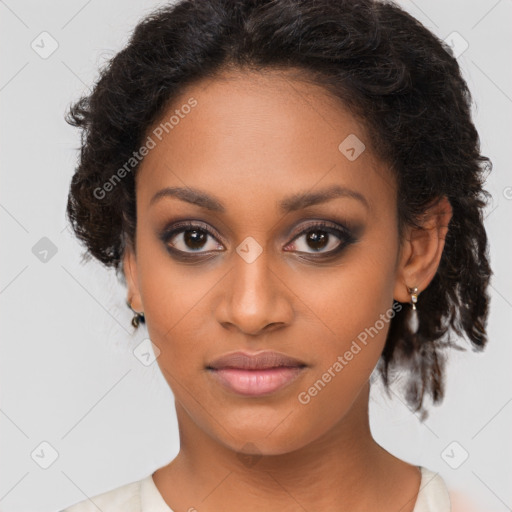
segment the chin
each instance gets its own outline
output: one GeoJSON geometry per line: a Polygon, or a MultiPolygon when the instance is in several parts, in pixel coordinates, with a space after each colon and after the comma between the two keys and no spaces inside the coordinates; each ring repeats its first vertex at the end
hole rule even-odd
{"type": "Polygon", "coordinates": [[[296,413],[284,410],[278,415],[274,409],[273,414],[265,420],[261,414],[256,418],[247,419],[243,421],[239,416],[236,421],[230,421],[222,423],[226,430],[216,428],[216,437],[226,446],[235,452],[256,457],[263,456],[283,455],[300,449],[313,442],[324,434],[329,429],[328,425],[319,423],[312,418],[309,424],[305,418],[299,419],[296,413]]]}

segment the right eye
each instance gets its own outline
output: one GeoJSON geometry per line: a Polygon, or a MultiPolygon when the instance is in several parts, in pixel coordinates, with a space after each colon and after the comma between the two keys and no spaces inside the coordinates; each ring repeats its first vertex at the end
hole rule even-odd
{"type": "Polygon", "coordinates": [[[163,241],[171,251],[187,254],[200,254],[213,251],[220,251],[224,250],[223,246],[218,242],[213,232],[203,223],[183,222],[178,225],[174,225],[170,230],[165,231],[162,237],[163,241]]]}

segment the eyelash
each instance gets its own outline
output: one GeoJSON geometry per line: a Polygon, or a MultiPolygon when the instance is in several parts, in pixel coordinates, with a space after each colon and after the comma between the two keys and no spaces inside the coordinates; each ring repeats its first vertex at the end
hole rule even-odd
{"type": "MultiPolygon", "coordinates": [[[[191,222],[187,221],[183,221],[172,225],[170,228],[164,230],[160,238],[172,256],[183,261],[199,261],[198,255],[211,255],[222,251],[218,250],[206,251],[197,251],[189,252],[180,250],[169,245],[170,240],[178,234],[188,231],[199,231],[204,233],[218,241],[221,237],[206,224],[199,221],[191,222]]],[[[356,241],[356,239],[347,228],[328,221],[313,221],[300,231],[295,234],[287,246],[294,242],[302,236],[307,234],[316,230],[323,231],[329,234],[335,235],[340,241],[339,245],[334,249],[327,252],[309,253],[298,251],[299,253],[308,255],[314,259],[324,258],[325,259],[335,257],[345,248],[356,241]]],[[[202,261],[211,258],[201,258],[202,261]]]]}

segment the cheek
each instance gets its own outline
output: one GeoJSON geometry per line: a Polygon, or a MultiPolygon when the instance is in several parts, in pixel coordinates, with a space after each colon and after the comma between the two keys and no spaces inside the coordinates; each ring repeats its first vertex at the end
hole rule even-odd
{"type": "Polygon", "coordinates": [[[173,329],[180,322],[207,291],[213,282],[210,276],[199,267],[180,265],[175,262],[166,250],[165,245],[151,230],[151,226],[149,225],[137,232],[137,265],[139,281],[139,287],[146,317],[148,321],[148,327],[152,324],[161,335],[173,329]]]}
{"type": "Polygon", "coordinates": [[[315,305],[319,321],[315,327],[314,342],[317,361],[307,385],[312,387],[310,392],[306,388],[302,389],[307,395],[301,403],[316,401],[319,406],[329,408],[328,404],[331,400],[342,409],[348,407],[370,375],[378,361],[382,352],[391,321],[394,315],[391,281],[379,272],[372,272],[367,268],[359,275],[355,269],[334,279],[335,283],[321,293],[309,296],[310,303],[315,305]]]}
{"type": "Polygon", "coordinates": [[[190,371],[194,368],[184,364],[180,366],[179,362],[185,363],[193,358],[198,359],[198,352],[193,350],[199,347],[201,337],[197,334],[202,325],[199,317],[206,318],[201,310],[207,300],[209,291],[215,286],[217,279],[199,266],[195,267],[176,264],[167,253],[162,243],[146,234],[141,234],[137,261],[139,277],[139,286],[148,330],[151,340],[160,349],[159,364],[163,370],[174,371],[174,366],[190,371]]]}
{"type": "MultiPolygon", "coordinates": [[[[307,307],[303,314],[310,316],[318,334],[315,343],[320,343],[323,350],[341,350],[360,334],[376,324],[379,330],[387,331],[387,326],[383,326],[380,321],[381,315],[390,309],[393,303],[393,293],[395,282],[395,263],[396,247],[392,242],[380,243],[374,241],[366,240],[347,254],[340,264],[322,271],[304,272],[300,279],[294,279],[293,290],[302,300],[307,307]]],[[[385,331],[381,337],[385,338],[385,331]]]]}
{"type": "Polygon", "coordinates": [[[370,376],[382,353],[391,321],[397,312],[393,307],[395,246],[391,243],[380,252],[361,246],[337,268],[329,270],[328,275],[316,279],[316,283],[303,281],[298,292],[308,306],[308,315],[314,315],[309,333],[314,345],[315,366],[302,390],[303,394],[299,402],[308,407],[313,414],[322,411],[322,416],[339,414],[348,408],[370,376]]]}

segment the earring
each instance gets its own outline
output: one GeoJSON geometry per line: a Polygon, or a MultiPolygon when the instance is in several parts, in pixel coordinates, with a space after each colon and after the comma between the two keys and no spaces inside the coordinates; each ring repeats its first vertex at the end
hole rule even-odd
{"type": "Polygon", "coordinates": [[[408,327],[412,333],[417,333],[419,325],[419,320],[416,306],[419,293],[417,286],[412,288],[407,288],[411,296],[411,309],[409,313],[408,320],[408,327]]]}
{"type": "Polygon", "coordinates": [[[131,299],[129,302],[127,299],[126,303],[129,308],[135,313],[131,321],[132,326],[137,329],[139,327],[140,323],[145,323],[145,317],[143,312],[140,313],[134,310],[133,309],[131,305],[131,299]]]}

